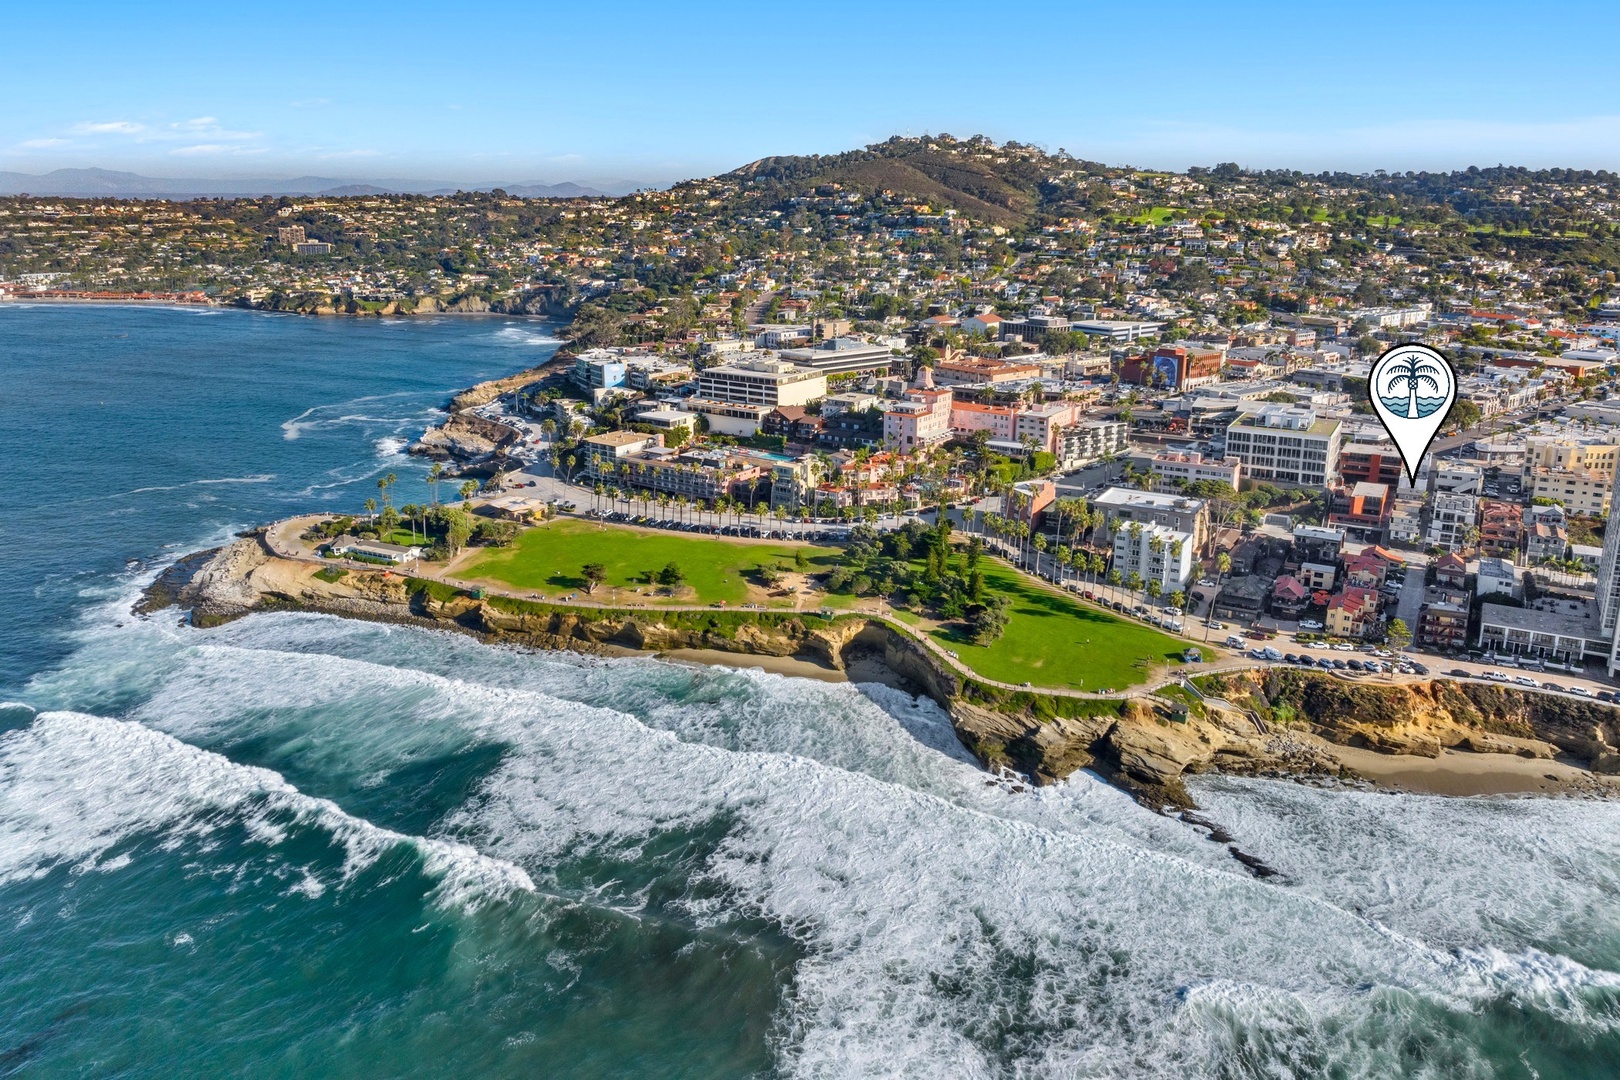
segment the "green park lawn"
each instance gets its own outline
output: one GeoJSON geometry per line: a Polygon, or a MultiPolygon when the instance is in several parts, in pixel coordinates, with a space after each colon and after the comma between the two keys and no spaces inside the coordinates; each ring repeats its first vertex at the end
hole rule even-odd
{"type": "Polygon", "coordinates": [[[454,574],[462,580],[487,580],[546,594],[584,590],[586,583],[580,571],[587,563],[602,563],[607,576],[596,592],[599,598],[614,588],[646,587],[646,573],[655,573],[672,561],[678,565],[689,588],[674,599],[685,604],[737,603],[746,600],[752,572],[767,564],[793,570],[795,550],[804,549],[809,561],[808,573],[821,573],[833,567],[841,551],[789,542],[746,542],[609,526],[571,520],[560,520],[523,531],[510,547],[486,549],[454,574]]]}
{"type": "Polygon", "coordinates": [[[1177,215],[1185,212],[1182,207],[1154,206],[1148,209],[1130,217],[1129,222],[1135,224],[1145,224],[1157,226],[1165,224],[1177,215]]]}
{"type": "Polygon", "coordinates": [[[944,648],[955,651],[963,663],[986,678],[1007,683],[1095,691],[1110,688],[1118,690],[1147,680],[1150,666],[1160,670],[1163,663],[1179,664],[1180,656],[1189,643],[1077,601],[1045,587],[998,561],[987,559],[982,562],[988,589],[1014,597],[1003,636],[989,646],[972,645],[953,624],[934,629],[930,635],[944,648]]]}

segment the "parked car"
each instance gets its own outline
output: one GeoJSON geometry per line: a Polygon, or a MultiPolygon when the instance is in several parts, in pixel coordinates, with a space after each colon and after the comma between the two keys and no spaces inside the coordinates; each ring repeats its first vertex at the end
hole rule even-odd
{"type": "Polygon", "coordinates": [[[1591,696],[1589,691],[1583,686],[1576,685],[1570,687],[1568,692],[1580,696],[1591,696]]]}
{"type": "Polygon", "coordinates": [[[1316,620],[1301,620],[1298,624],[1299,629],[1310,631],[1318,631],[1324,629],[1324,624],[1316,620]]]}
{"type": "Polygon", "coordinates": [[[1459,678],[1466,678],[1475,677],[1470,671],[1458,668],[1456,669],[1451,669],[1445,673],[1450,677],[1459,678]]]}
{"type": "Polygon", "coordinates": [[[1527,676],[1515,676],[1512,681],[1518,685],[1530,688],[1536,688],[1537,684],[1535,680],[1527,676]]]}

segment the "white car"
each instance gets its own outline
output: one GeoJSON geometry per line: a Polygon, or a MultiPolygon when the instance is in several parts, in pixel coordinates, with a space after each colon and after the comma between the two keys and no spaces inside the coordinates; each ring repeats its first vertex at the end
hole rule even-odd
{"type": "Polygon", "coordinates": [[[1324,629],[1324,624],[1316,620],[1303,620],[1298,623],[1299,630],[1316,631],[1324,629]]]}
{"type": "Polygon", "coordinates": [[[1513,683],[1530,688],[1537,688],[1538,684],[1536,680],[1527,676],[1514,676],[1513,683]]]}
{"type": "Polygon", "coordinates": [[[1217,585],[1216,580],[1206,577],[1199,580],[1197,584],[1201,587],[1212,587],[1217,585]]]}
{"type": "Polygon", "coordinates": [[[1336,651],[1353,651],[1354,647],[1350,644],[1345,642],[1339,642],[1331,645],[1331,648],[1336,651]]]}
{"type": "Polygon", "coordinates": [[[1568,688],[1568,692],[1581,696],[1590,696],[1590,692],[1583,686],[1576,685],[1568,688]]]}
{"type": "Polygon", "coordinates": [[[1483,678],[1491,681],[1500,682],[1508,682],[1509,678],[1506,674],[1498,670],[1489,670],[1482,673],[1483,678]]]}

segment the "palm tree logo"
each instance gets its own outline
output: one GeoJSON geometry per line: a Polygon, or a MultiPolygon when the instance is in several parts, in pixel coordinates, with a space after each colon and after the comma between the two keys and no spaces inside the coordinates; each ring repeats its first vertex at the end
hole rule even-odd
{"type": "Polygon", "coordinates": [[[1433,414],[1445,404],[1450,378],[1442,363],[1432,357],[1414,352],[1392,358],[1381,374],[1384,388],[1384,403],[1397,415],[1409,419],[1416,419],[1433,414]],[[1422,393],[1426,389],[1434,396],[1427,396],[1422,393]]]}

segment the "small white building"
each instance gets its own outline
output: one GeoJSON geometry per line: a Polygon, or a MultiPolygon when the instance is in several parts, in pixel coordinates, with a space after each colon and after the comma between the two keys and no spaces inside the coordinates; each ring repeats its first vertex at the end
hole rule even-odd
{"type": "Polygon", "coordinates": [[[421,555],[421,547],[413,545],[407,546],[362,539],[346,534],[333,539],[328,545],[328,549],[332,554],[362,561],[397,565],[418,560],[421,555]]]}
{"type": "Polygon", "coordinates": [[[1501,558],[1489,557],[1479,559],[1476,574],[1476,592],[1479,596],[1504,595],[1511,597],[1518,597],[1520,588],[1516,567],[1510,562],[1501,558]]]}

